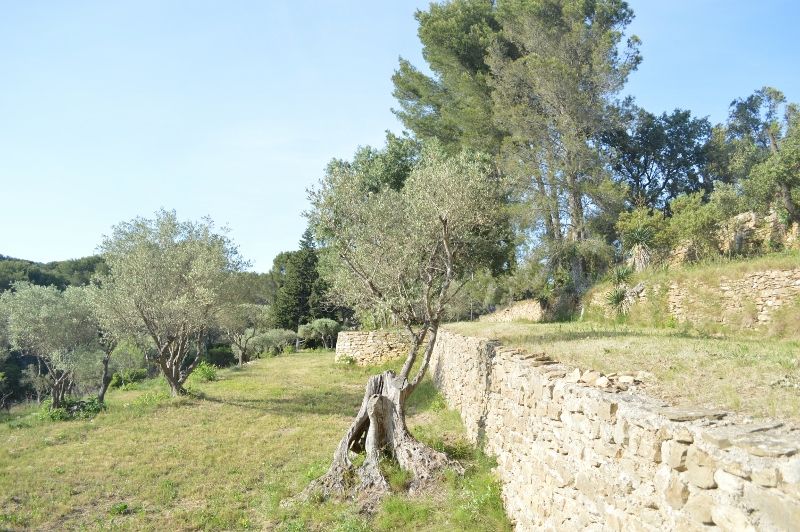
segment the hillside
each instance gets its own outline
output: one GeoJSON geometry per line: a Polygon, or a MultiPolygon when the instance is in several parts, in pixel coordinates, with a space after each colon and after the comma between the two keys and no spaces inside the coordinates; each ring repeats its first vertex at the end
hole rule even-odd
{"type": "Polygon", "coordinates": [[[17,411],[0,423],[0,529],[42,529],[111,528],[164,530],[193,529],[363,530],[503,530],[511,528],[503,513],[498,486],[489,471],[491,463],[468,444],[457,413],[447,410],[430,382],[423,383],[409,403],[409,425],[417,437],[459,459],[468,467],[464,479],[447,476],[432,493],[412,499],[403,491],[404,473],[387,465],[389,477],[398,493],[385,500],[377,514],[370,518],[360,515],[352,505],[328,502],[281,508],[280,501],[300,491],[327,468],[336,444],[361,402],[365,380],[374,370],[334,365],[331,352],[306,352],[255,361],[241,370],[222,370],[216,382],[189,381],[193,396],[169,400],[165,383],[156,379],[125,391],[112,391],[107,399],[108,410],[90,421],[40,422],[34,413],[17,411]]]}
{"type": "Polygon", "coordinates": [[[62,289],[69,285],[87,285],[94,272],[105,269],[105,264],[101,256],[91,256],[82,258],[42,263],[0,255],[0,292],[9,288],[14,281],[28,281],[34,284],[43,285],[55,285],[62,289]]]}

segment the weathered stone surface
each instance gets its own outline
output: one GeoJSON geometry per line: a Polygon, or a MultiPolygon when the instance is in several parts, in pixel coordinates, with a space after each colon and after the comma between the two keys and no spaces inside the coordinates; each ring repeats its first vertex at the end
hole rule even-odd
{"type": "Polygon", "coordinates": [[[381,364],[407,355],[410,344],[404,336],[394,331],[343,331],[338,334],[335,358],[336,363],[352,361],[360,366],[375,365],[381,364]]]}
{"type": "Polygon", "coordinates": [[[800,529],[800,502],[770,490],[748,484],[745,491],[747,502],[760,512],[773,526],[779,530],[796,530],[800,529]]]}
{"type": "Polygon", "coordinates": [[[713,524],[711,511],[714,504],[712,496],[707,491],[700,491],[690,495],[683,509],[693,521],[703,524],[713,524]]]}
{"type": "Polygon", "coordinates": [[[496,323],[503,322],[528,321],[536,322],[541,321],[544,315],[544,311],[540,303],[535,300],[524,300],[513,303],[505,308],[496,311],[479,317],[479,321],[496,323]]]}
{"type": "Polygon", "coordinates": [[[689,445],[672,440],[668,440],[663,443],[661,453],[663,461],[673,469],[680,471],[684,471],[686,468],[686,457],[689,445]]]}
{"type": "Polygon", "coordinates": [[[700,488],[707,489],[715,488],[716,484],[714,477],[717,465],[711,456],[701,450],[695,445],[691,445],[688,450],[686,459],[687,477],[692,484],[700,488]]]}
{"type": "Polygon", "coordinates": [[[726,412],[715,410],[696,408],[673,407],[664,408],[658,409],[658,413],[664,416],[671,421],[691,421],[703,418],[714,419],[720,419],[726,415],[726,412]]]}
{"type": "Polygon", "coordinates": [[[748,519],[746,513],[742,510],[733,506],[725,505],[716,505],[712,507],[712,521],[725,532],[743,532],[756,531],[748,519]]]}
{"type": "Polygon", "coordinates": [[[786,436],[760,432],[758,433],[750,433],[742,435],[734,439],[731,443],[734,445],[743,449],[754,456],[771,457],[791,456],[797,453],[800,449],[800,443],[797,439],[786,436]]]}

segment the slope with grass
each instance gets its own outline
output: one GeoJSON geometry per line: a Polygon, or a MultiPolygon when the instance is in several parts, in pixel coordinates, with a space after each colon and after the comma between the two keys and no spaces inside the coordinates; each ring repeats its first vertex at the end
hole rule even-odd
{"type": "Polygon", "coordinates": [[[660,328],[677,326],[703,334],[733,334],[756,331],[763,336],[800,339],[800,251],[787,251],[753,258],[731,260],[720,259],[695,264],[646,270],[632,275],[627,281],[627,287],[640,287],[639,296],[627,301],[623,312],[614,312],[608,296],[615,287],[610,280],[596,285],[584,298],[583,320],[606,324],[610,320],[631,325],[660,328]]]}
{"type": "Polygon", "coordinates": [[[413,432],[422,440],[467,465],[465,477],[445,476],[435,491],[412,498],[404,492],[405,474],[386,465],[394,492],[373,516],[360,515],[352,504],[337,502],[316,502],[284,507],[279,502],[297,493],[327,469],[335,446],[361,402],[366,377],[377,370],[334,365],[332,352],[308,352],[252,362],[242,370],[223,370],[217,382],[190,382],[191,396],[170,400],[165,382],[153,380],[108,395],[108,410],[89,421],[53,422],[39,420],[34,411],[17,410],[0,422],[0,529],[99,529],[111,528],[163,530],[190,529],[366,530],[503,530],[511,529],[503,511],[499,488],[490,470],[492,463],[468,444],[457,413],[447,410],[429,380],[419,387],[409,402],[409,423],[413,432]]]}
{"type": "Polygon", "coordinates": [[[447,329],[463,335],[497,339],[504,345],[520,348],[532,353],[545,353],[558,361],[584,369],[594,369],[606,373],[636,373],[643,371],[649,374],[642,386],[647,393],[675,405],[688,406],[707,406],[759,416],[778,417],[800,423],[800,340],[769,338],[753,333],[728,336],[699,334],[687,328],[649,328],[617,323],[499,323],[470,322],[448,325],[447,329]]]}

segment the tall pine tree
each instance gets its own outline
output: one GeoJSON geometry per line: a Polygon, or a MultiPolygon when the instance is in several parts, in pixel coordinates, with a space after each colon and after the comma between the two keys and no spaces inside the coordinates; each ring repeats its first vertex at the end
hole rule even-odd
{"type": "Polygon", "coordinates": [[[317,253],[311,231],[307,228],[300,241],[300,249],[289,256],[286,264],[283,284],[278,290],[272,309],[272,321],[276,327],[292,330],[297,330],[298,326],[320,316],[321,310],[319,306],[324,298],[316,293],[321,285],[317,268],[318,260],[317,253]]]}

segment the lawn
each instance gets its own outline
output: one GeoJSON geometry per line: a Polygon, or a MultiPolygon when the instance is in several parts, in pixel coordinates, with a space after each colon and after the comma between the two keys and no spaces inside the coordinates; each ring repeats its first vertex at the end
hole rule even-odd
{"type": "Polygon", "coordinates": [[[446,329],[465,335],[494,338],[506,345],[537,353],[544,352],[561,362],[585,369],[594,369],[607,373],[634,373],[645,371],[651,374],[641,386],[649,394],[676,405],[699,405],[745,413],[757,417],[771,416],[800,422],[800,340],[767,338],[761,335],[743,333],[729,336],[706,336],[680,329],[651,329],[626,325],[577,322],[544,324],[468,322],[448,325],[446,329]]]}
{"type": "Polygon", "coordinates": [[[251,362],[243,370],[222,370],[215,382],[191,382],[192,396],[169,399],[165,382],[155,378],[126,391],[114,390],[107,396],[108,410],[90,421],[41,421],[33,410],[17,410],[0,422],[0,529],[102,529],[189,530],[198,529],[357,530],[510,530],[510,525],[503,512],[499,487],[491,472],[492,462],[468,445],[457,413],[448,410],[428,380],[413,395],[409,407],[409,426],[419,438],[459,459],[468,468],[464,478],[448,473],[430,493],[411,498],[404,492],[405,475],[387,463],[386,468],[394,490],[374,516],[361,515],[353,505],[340,502],[306,503],[283,508],[281,501],[301,491],[310,480],[325,472],[335,447],[359,406],[367,376],[375,370],[334,365],[332,352],[308,352],[251,362]]]}

